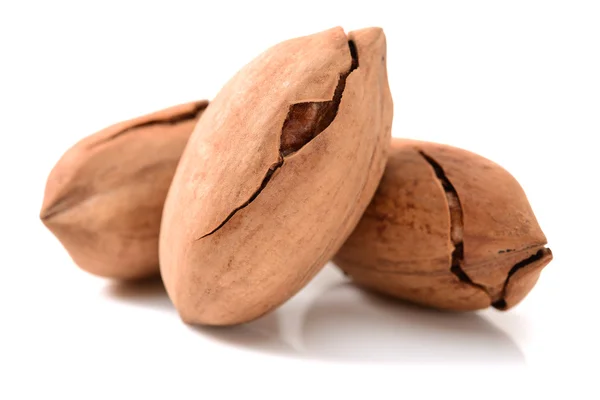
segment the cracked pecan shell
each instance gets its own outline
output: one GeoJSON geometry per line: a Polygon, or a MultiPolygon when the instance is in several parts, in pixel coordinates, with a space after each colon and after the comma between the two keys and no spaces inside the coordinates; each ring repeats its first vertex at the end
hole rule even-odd
{"type": "Polygon", "coordinates": [[[317,273],[339,248],[355,226],[375,191],[387,159],[392,118],[392,101],[387,82],[385,36],[380,28],[364,29],[346,34],[340,27],[284,42],[268,50],[246,66],[224,86],[198,124],[184,153],[166,201],[160,240],[160,269],[167,291],[183,320],[189,323],[228,325],[252,320],[275,308],[296,293],[317,273]]]}
{"type": "Polygon", "coordinates": [[[78,266],[92,274],[119,279],[136,279],[158,274],[158,238],[162,211],[167,192],[181,155],[195,124],[207,105],[208,101],[198,101],[168,108],[148,115],[116,124],[83,139],[66,152],[57,163],[48,177],[40,218],[49,230],[58,238],[78,266]]]}
{"type": "Polygon", "coordinates": [[[522,300],[536,283],[541,271],[552,259],[552,252],[545,247],[546,239],[538,224],[524,192],[516,180],[500,166],[476,154],[446,145],[408,140],[393,139],[389,160],[379,188],[357,227],[334,258],[334,262],[357,284],[396,297],[430,307],[454,310],[472,310],[485,308],[491,305],[502,310],[512,307],[522,300]]]}

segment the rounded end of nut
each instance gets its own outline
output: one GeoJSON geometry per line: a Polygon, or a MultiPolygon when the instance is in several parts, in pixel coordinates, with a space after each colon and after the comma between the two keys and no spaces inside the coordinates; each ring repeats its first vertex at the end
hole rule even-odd
{"type": "Polygon", "coordinates": [[[505,284],[504,295],[501,299],[491,305],[498,310],[505,311],[513,307],[522,301],[535,286],[542,270],[553,258],[552,251],[548,248],[543,248],[530,258],[529,262],[521,266],[517,266],[509,275],[505,284]]]}

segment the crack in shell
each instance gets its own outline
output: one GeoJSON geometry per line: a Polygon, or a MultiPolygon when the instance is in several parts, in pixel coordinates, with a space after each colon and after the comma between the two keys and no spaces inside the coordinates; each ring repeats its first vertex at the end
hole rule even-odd
{"type": "MultiPolygon", "coordinates": [[[[492,301],[492,297],[488,289],[483,285],[474,282],[462,268],[464,260],[463,225],[463,210],[456,190],[446,175],[441,165],[423,151],[419,150],[420,154],[429,164],[433,169],[444,190],[448,203],[451,222],[451,240],[455,248],[452,254],[451,272],[458,277],[459,280],[485,292],[492,301]]],[[[550,250],[544,247],[538,251],[533,255],[518,262],[510,269],[504,282],[500,298],[490,304],[495,308],[502,310],[506,309],[507,305],[505,300],[507,287],[510,279],[517,271],[543,258],[550,250]]],[[[508,249],[499,251],[498,254],[527,250],[539,246],[537,245],[532,245],[519,250],[515,249],[508,249]]]]}
{"type": "Polygon", "coordinates": [[[551,250],[545,247],[544,247],[531,256],[527,258],[520,261],[513,266],[509,272],[503,286],[502,294],[499,300],[492,303],[493,307],[500,310],[505,310],[507,306],[506,299],[506,291],[509,281],[514,274],[519,270],[524,268],[533,263],[542,259],[551,250]]]}
{"type": "Polygon", "coordinates": [[[451,266],[450,270],[460,281],[468,284],[475,288],[482,290],[491,298],[489,292],[485,286],[475,283],[462,268],[464,260],[463,223],[463,212],[459,197],[455,188],[446,175],[440,164],[434,159],[421,150],[418,150],[420,154],[431,167],[442,186],[448,202],[448,209],[450,216],[450,236],[454,249],[451,256],[451,266]]]}
{"type": "Polygon", "coordinates": [[[156,125],[175,125],[179,123],[191,120],[196,119],[199,113],[205,110],[209,102],[203,101],[195,105],[192,110],[164,119],[155,119],[134,125],[117,132],[99,141],[89,145],[88,149],[92,149],[117,138],[132,131],[146,127],[156,125]]]}
{"type": "Polygon", "coordinates": [[[348,44],[352,61],[350,69],[346,72],[340,75],[332,100],[321,102],[304,102],[290,105],[286,119],[283,124],[280,139],[279,158],[278,162],[272,165],[266,173],[258,189],[241,205],[232,210],[228,215],[216,228],[196,239],[198,241],[213,234],[222,228],[236,213],[250,205],[267,186],[276,171],[284,165],[285,158],[297,152],[325,130],[333,121],[337,115],[342,96],[346,85],[347,78],[358,66],[358,56],[356,47],[353,41],[349,40],[348,44]]]}
{"type": "MultiPolygon", "coordinates": [[[[91,144],[83,150],[91,151],[103,144],[107,143],[125,134],[130,133],[139,129],[155,125],[175,125],[196,119],[200,113],[204,111],[208,105],[208,101],[200,101],[195,104],[192,110],[180,113],[167,118],[159,119],[155,119],[134,125],[119,131],[109,136],[91,144]]],[[[99,194],[87,187],[78,186],[71,190],[67,193],[56,199],[54,202],[43,209],[40,214],[40,220],[47,221],[56,216],[82,204],[99,194]]],[[[156,165],[152,165],[150,168],[156,167],[156,165]]]]}

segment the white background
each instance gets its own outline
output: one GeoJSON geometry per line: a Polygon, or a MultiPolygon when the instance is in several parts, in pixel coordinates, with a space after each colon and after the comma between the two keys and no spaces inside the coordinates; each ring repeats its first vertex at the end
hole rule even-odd
{"type": "Polygon", "coordinates": [[[591,1],[390,1],[334,2],[301,0],[273,2],[126,2],[4,1],[0,3],[0,269],[0,399],[219,398],[401,398],[412,399],[436,394],[438,398],[509,398],[570,393],[571,398],[598,398],[598,323],[599,239],[597,139],[600,134],[600,2],[591,1]],[[64,151],[77,140],[115,122],[186,101],[214,97],[223,83],[255,55],[282,40],[339,25],[348,30],[374,25],[383,27],[388,37],[388,70],[395,106],[393,135],[448,143],[480,153],[506,167],[524,186],[555,256],[529,297],[511,312],[489,311],[459,315],[420,310],[363,293],[344,282],[331,265],[304,291],[277,312],[246,326],[232,329],[193,328],[181,323],[159,283],[130,286],[103,280],[80,271],[37,217],[48,172],[64,151]]]}

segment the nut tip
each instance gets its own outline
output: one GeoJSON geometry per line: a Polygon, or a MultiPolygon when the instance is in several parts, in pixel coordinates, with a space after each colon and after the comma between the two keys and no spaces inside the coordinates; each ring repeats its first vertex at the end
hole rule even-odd
{"type": "Polygon", "coordinates": [[[542,248],[536,255],[533,261],[517,271],[511,276],[510,276],[506,285],[505,294],[503,298],[493,304],[493,307],[501,311],[505,311],[520,303],[533,288],[536,284],[542,270],[553,258],[552,251],[548,248],[542,248]]]}

